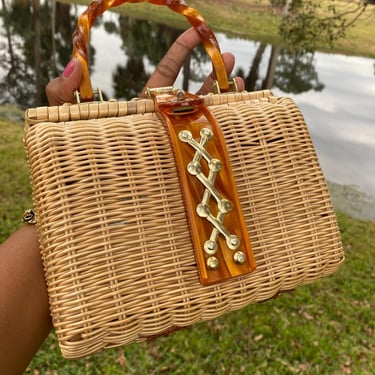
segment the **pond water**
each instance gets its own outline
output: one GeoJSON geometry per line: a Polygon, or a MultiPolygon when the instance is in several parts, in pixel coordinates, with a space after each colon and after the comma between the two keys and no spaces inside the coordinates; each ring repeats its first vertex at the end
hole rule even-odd
{"type": "MultiPolygon", "coordinates": [[[[287,95],[292,97],[302,110],[309,128],[324,174],[329,181],[333,200],[336,207],[358,217],[375,220],[375,92],[374,59],[322,53],[308,54],[291,54],[275,46],[265,45],[255,41],[229,37],[219,32],[217,35],[222,51],[229,51],[235,54],[236,60],[235,72],[245,77],[249,91],[269,86],[276,95],[287,95]],[[271,63],[276,61],[276,68],[270,72],[271,63]]],[[[132,79],[150,74],[170,43],[181,31],[144,21],[137,21],[107,12],[91,31],[92,61],[92,82],[103,90],[108,97],[122,98],[136,94],[144,82],[138,82],[138,87],[123,89],[124,85],[131,86],[132,79]]],[[[198,49],[192,57],[190,65],[194,75],[189,81],[189,90],[194,91],[199,87],[199,81],[210,72],[211,64],[206,58],[204,50],[198,49]]],[[[60,44],[59,55],[56,67],[60,73],[69,58],[70,40],[60,44]]],[[[70,21],[80,14],[84,7],[69,7],[70,21]]],[[[8,73],[5,64],[0,65],[0,81],[4,81],[8,73]]],[[[0,23],[1,29],[0,42],[6,47],[4,26],[0,23]]],[[[183,87],[183,73],[181,73],[175,85],[183,87]]]]}

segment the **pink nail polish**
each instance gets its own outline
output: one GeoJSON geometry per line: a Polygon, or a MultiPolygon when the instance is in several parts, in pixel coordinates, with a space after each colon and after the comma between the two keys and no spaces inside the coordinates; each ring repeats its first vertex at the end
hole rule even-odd
{"type": "Polygon", "coordinates": [[[64,79],[68,78],[73,71],[75,67],[75,63],[73,58],[67,65],[64,70],[63,74],[62,75],[64,79]]]}

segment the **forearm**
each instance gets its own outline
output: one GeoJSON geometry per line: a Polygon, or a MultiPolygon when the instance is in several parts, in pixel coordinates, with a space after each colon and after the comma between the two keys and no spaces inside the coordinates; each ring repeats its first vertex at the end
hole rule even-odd
{"type": "Polygon", "coordinates": [[[0,247],[0,340],[0,369],[5,374],[22,374],[37,351],[51,330],[52,326],[48,306],[48,300],[41,259],[39,252],[39,245],[35,227],[31,225],[25,225],[5,241],[0,247]]]}

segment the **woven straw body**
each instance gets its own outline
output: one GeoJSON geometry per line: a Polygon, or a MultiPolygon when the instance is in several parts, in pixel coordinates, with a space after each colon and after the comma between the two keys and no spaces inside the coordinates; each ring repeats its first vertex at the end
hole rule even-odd
{"type": "Polygon", "coordinates": [[[204,99],[220,125],[224,135],[257,265],[256,271],[251,274],[210,286],[202,286],[199,281],[174,160],[165,127],[153,111],[153,102],[149,100],[126,102],[105,102],[28,110],[25,140],[28,153],[41,248],[49,294],[51,312],[63,355],[68,358],[80,357],[102,349],[144,340],[148,337],[213,318],[253,303],[266,300],[280,293],[333,273],[344,259],[338,228],[324,179],[302,114],[290,98],[275,98],[270,92],[209,95],[204,99]]]}

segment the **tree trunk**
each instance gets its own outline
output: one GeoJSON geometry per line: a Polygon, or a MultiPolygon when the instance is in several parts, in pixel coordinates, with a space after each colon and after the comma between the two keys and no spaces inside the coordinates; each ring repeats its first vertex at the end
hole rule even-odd
{"type": "Polygon", "coordinates": [[[56,47],[55,34],[56,36],[56,1],[54,0],[51,3],[51,54],[51,62],[53,75],[54,77],[58,75],[57,69],[56,58],[57,54],[56,47]]]}
{"type": "MultiPolygon", "coordinates": [[[[8,47],[10,58],[11,71],[16,68],[12,41],[11,32],[9,27],[8,22],[4,22],[6,30],[6,36],[8,44],[8,47]]],[[[5,0],[2,0],[2,8],[5,15],[7,12],[5,0]]]]}
{"type": "Polygon", "coordinates": [[[282,11],[282,16],[285,17],[289,15],[290,8],[292,3],[292,0],[286,0],[286,3],[282,11]]]}
{"type": "Polygon", "coordinates": [[[39,107],[42,103],[42,88],[41,59],[41,31],[40,8],[40,0],[32,0],[33,13],[34,33],[34,41],[35,39],[34,48],[34,56],[35,78],[35,105],[39,107]]]}
{"type": "Polygon", "coordinates": [[[267,74],[263,82],[262,89],[271,89],[273,85],[275,74],[277,63],[278,57],[280,53],[281,47],[279,46],[272,46],[272,48],[268,66],[267,74]]]}
{"type": "Polygon", "coordinates": [[[259,69],[262,59],[265,50],[267,45],[264,43],[260,43],[251,65],[251,68],[249,73],[245,80],[245,84],[246,88],[248,91],[252,91],[256,90],[256,83],[258,79],[259,75],[259,69]]]}
{"type": "Polygon", "coordinates": [[[183,67],[183,82],[182,86],[183,90],[188,91],[189,89],[190,70],[191,55],[189,55],[189,56],[185,61],[183,67]]]}

